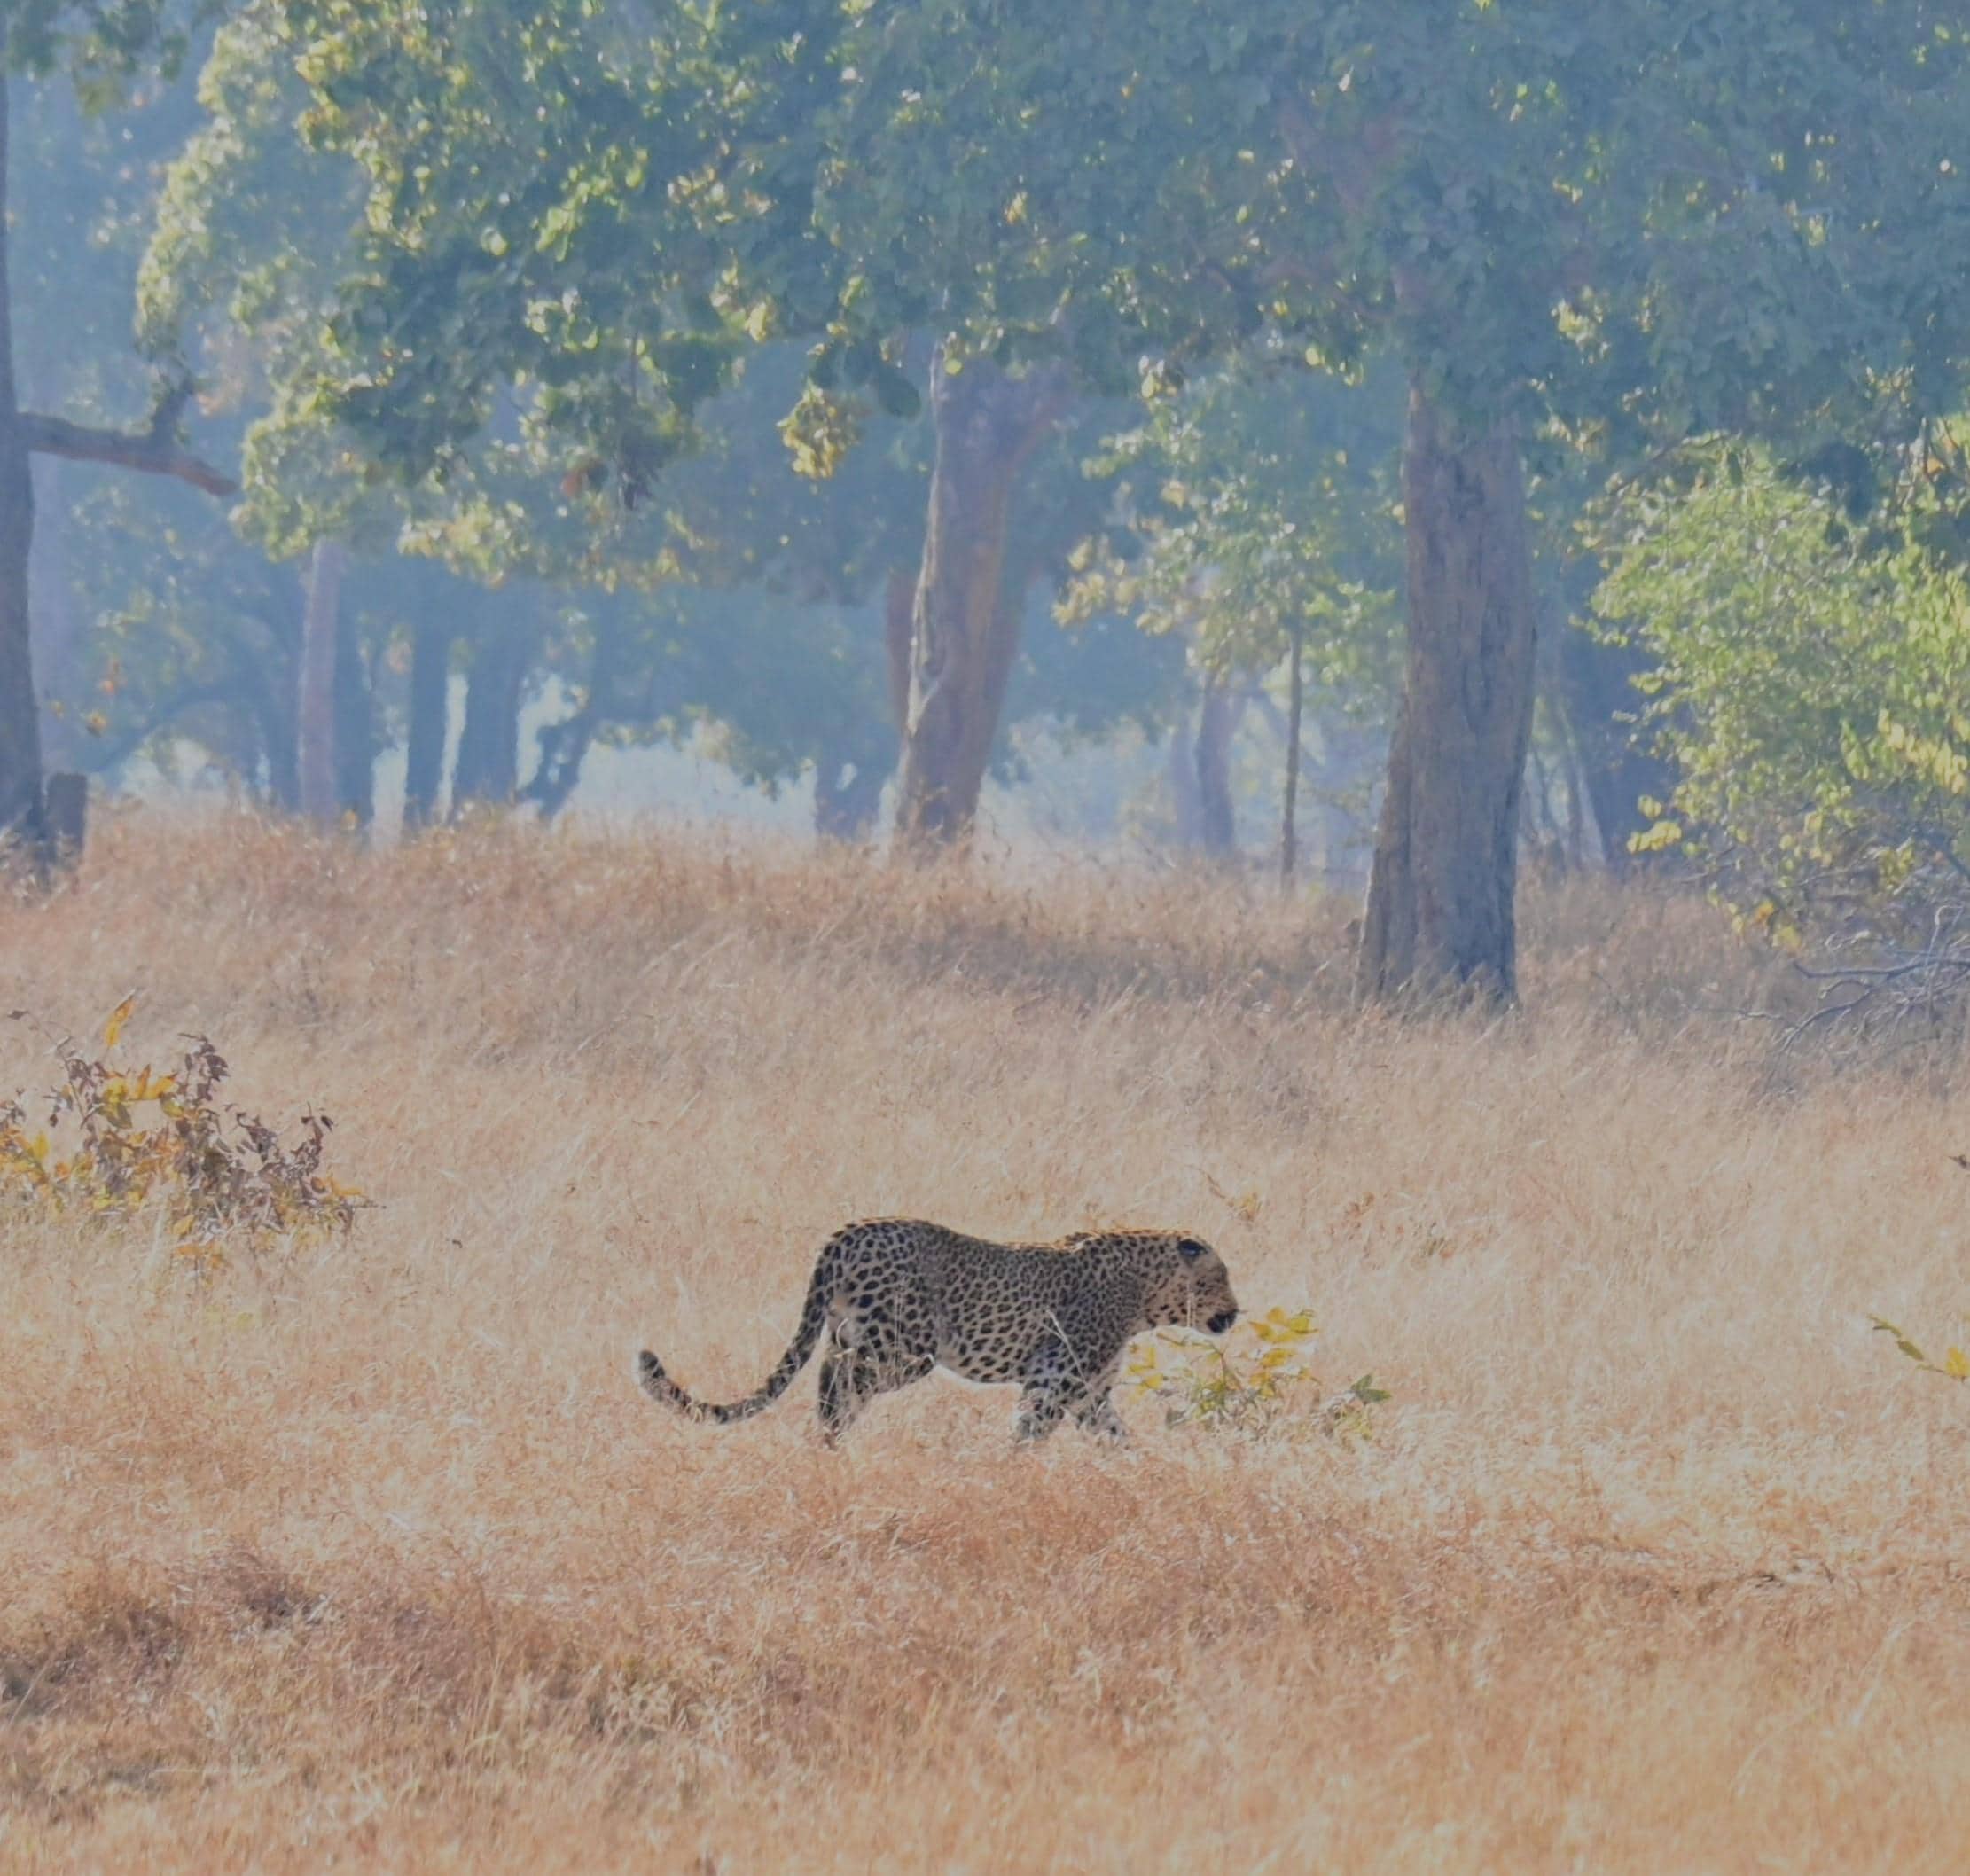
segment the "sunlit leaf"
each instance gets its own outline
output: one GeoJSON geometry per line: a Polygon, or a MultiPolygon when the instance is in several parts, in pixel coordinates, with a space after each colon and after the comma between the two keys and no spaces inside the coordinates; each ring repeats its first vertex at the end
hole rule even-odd
{"type": "Polygon", "coordinates": [[[102,1036],[105,1048],[113,1048],[118,1044],[122,1032],[136,1007],[137,999],[135,992],[124,997],[111,1013],[105,1025],[102,1036]]]}

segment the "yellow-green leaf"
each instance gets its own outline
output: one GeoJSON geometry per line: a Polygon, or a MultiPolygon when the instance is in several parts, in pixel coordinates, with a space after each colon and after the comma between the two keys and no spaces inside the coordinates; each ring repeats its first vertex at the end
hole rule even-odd
{"type": "Polygon", "coordinates": [[[137,999],[134,992],[121,1000],[106,1020],[103,1032],[103,1045],[108,1049],[117,1045],[124,1028],[134,1011],[137,999]]]}

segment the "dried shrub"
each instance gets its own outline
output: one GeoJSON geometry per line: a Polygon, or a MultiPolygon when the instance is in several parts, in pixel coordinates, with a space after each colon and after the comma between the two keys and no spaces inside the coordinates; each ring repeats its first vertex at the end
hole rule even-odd
{"type": "Polygon", "coordinates": [[[161,1075],[112,1061],[136,1002],[126,997],[102,1028],[102,1055],[86,1054],[66,1036],[51,1044],[62,1077],[45,1095],[45,1124],[35,1126],[26,1093],[0,1104],[0,1201],[64,1216],[160,1220],[178,1256],[207,1270],[223,1262],[228,1248],[255,1250],[316,1242],[348,1233],[365,1198],[324,1170],[324,1158],[333,1120],[324,1113],[304,1111],[291,1140],[256,1115],[222,1098],[230,1067],[208,1036],[189,1036],[177,1068],[161,1075]]]}

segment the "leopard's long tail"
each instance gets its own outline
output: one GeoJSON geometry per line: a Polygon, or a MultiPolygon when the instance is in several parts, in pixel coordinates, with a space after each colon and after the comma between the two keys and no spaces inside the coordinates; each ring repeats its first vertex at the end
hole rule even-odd
{"type": "Polygon", "coordinates": [[[698,1401],[669,1378],[657,1355],[646,1349],[640,1352],[637,1363],[640,1384],[652,1398],[697,1422],[710,1421],[723,1425],[747,1419],[764,1409],[783,1394],[815,1351],[828,1315],[829,1290],[825,1257],[816,1267],[795,1335],[775,1369],[757,1392],[731,1404],[698,1401]]]}

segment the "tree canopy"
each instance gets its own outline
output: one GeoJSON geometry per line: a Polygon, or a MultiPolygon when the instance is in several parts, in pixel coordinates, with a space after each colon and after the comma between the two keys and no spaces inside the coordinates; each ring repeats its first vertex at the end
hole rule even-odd
{"type": "Polygon", "coordinates": [[[697,739],[764,788],[808,774],[827,831],[864,832],[886,788],[910,853],[963,842],[1017,720],[1188,736],[1201,698],[1197,753],[1219,792],[1240,698],[1286,731],[1289,823],[1302,721],[1388,744],[1358,982],[1375,997],[1513,995],[1517,852],[1558,788],[1622,851],[1642,793],[1706,856],[1759,855],[1743,879],[1778,904],[1838,823],[1885,879],[1896,816],[1940,825],[1905,789],[1955,732],[1945,649],[1959,517],[1922,467],[1965,390],[1970,7],[1929,0],[1756,0],[1728,12],[1536,0],[1429,0],[1420,4],[969,0],[35,0],[4,12],[29,131],[16,153],[13,292],[50,304],[74,242],[89,255],[88,326],[10,337],[39,410],[0,411],[0,647],[27,671],[27,458],[83,458],[41,544],[44,710],[0,734],[12,825],[34,822],[43,729],[68,762],[101,764],[188,736],[262,800],[286,806],[332,731],[343,804],[366,818],[377,748],[404,744],[408,820],[434,813],[456,728],[452,797],[563,805],[597,745],[697,739]],[[1818,643],[1852,642],[1841,673],[1778,650],[1816,613],[1793,582],[1830,598],[1818,643]],[[170,496],[100,481],[117,465],[191,485],[170,496]],[[1840,739],[1814,731],[1807,692],[1839,693],[1840,739]],[[1864,621],[1883,612],[1910,622],[1891,649],[1864,621]],[[137,348],[122,350],[117,307],[135,298],[137,348]],[[1851,537],[1812,544],[1828,504],[1851,537]]]}

